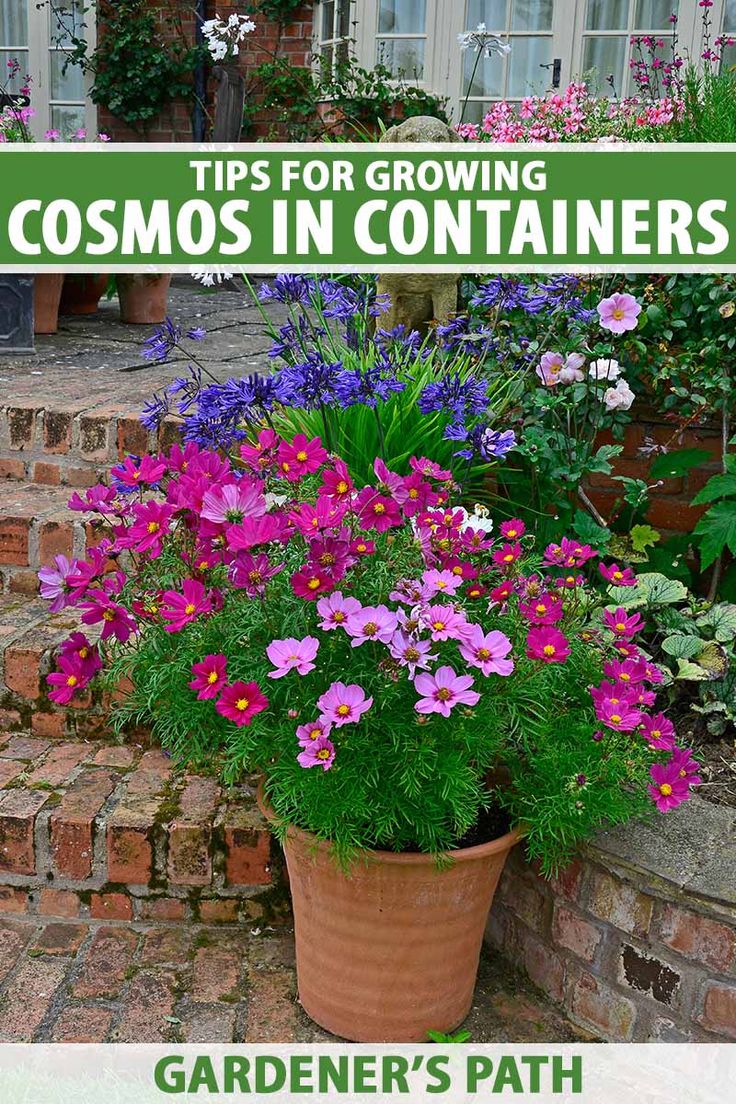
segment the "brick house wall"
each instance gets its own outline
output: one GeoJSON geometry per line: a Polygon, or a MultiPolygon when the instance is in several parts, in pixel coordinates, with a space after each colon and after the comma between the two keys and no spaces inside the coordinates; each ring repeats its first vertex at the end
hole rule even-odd
{"type": "MultiPolygon", "coordinates": [[[[283,23],[267,19],[255,12],[252,17],[257,27],[241,48],[239,62],[248,83],[249,75],[260,65],[276,56],[282,57],[295,65],[309,65],[312,47],[313,4],[306,3],[294,10],[291,22],[283,23]]],[[[192,103],[175,100],[160,116],[145,139],[152,142],[192,142],[192,103]]],[[[105,109],[98,108],[98,127],[100,132],[107,133],[115,142],[141,141],[141,136],[132,131],[105,109]]],[[[244,15],[249,5],[235,0],[208,0],[207,18],[217,15],[225,19],[232,11],[244,15]]],[[[260,110],[247,137],[251,140],[273,136],[274,114],[260,110]]],[[[181,4],[181,26],[187,40],[193,43],[195,39],[196,21],[193,4],[181,4]]],[[[212,116],[215,86],[210,69],[208,73],[207,98],[207,111],[212,116]]],[[[149,5],[159,16],[167,9],[152,0],[149,5]]]]}

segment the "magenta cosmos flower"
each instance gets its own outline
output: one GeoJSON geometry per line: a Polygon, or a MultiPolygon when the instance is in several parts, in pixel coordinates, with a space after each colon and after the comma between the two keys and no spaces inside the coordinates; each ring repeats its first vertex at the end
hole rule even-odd
{"type": "Polygon", "coordinates": [[[167,463],[159,457],[145,455],[141,458],[128,455],[121,465],[116,466],[111,469],[111,475],[115,483],[130,489],[144,485],[152,485],[158,483],[167,470],[167,463]]]}
{"type": "Polygon", "coordinates": [[[570,656],[570,647],[567,639],[562,632],[550,626],[541,626],[530,629],[527,637],[526,654],[528,658],[548,663],[563,663],[570,656]]]}
{"type": "Polygon", "coordinates": [[[308,746],[313,742],[321,737],[328,736],[332,728],[332,724],[320,718],[319,719],[300,726],[296,729],[296,735],[300,744],[304,746],[308,746]]]}
{"type": "Polygon", "coordinates": [[[564,615],[564,608],[560,598],[543,592],[527,603],[519,603],[519,611],[527,620],[536,625],[552,625],[562,620],[564,615]]]}
{"type": "Polygon", "coordinates": [[[450,570],[442,570],[432,569],[424,572],[422,576],[426,596],[432,598],[442,594],[454,596],[463,582],[462,574],[456,575],[450,570]]]}
{"type": "Polygon", "coordinates": [[[135,521],[122,535],[122,542],[119,536],[116,544],[121,547],[132,548],[139,553],[148,553],[151,558],[156,558],[162,553],[163,541],[170,530],[170,523],[174,508],[167,504],[150,501],[133,506],[135,521]]]}
{"type": "Polygon", "coordinates": [[[622,699],[617,703],[610,699],[604,699],[596,709],[596,718],[607,727],[616,731],[631,732],[638,728],[642,720],[642,712],[637,709],[628,700],[622,699]]]}
{"type": "Polygon", "coordinates": [[[266,649],[267,656],[276,669],[269,673],[268,677],[273,679],[282,678],[294,668],[299,675],[305,675],[315,669],[314,659],[319,648],[319,642],[315,637],[308,636],[300,640],[289,638],[272,641],[266,649]]]}
{"type": "Polygon", "coordinates": [[[82,632],[73,632],[61,645],[59,651],[60,656],[72,659],[80,666],[85,678],[89,679],[103,667],[96,647],[92,644],[82,632]]]}
{"type": "Polygon", "coordinates": [[[215,706],[218,713],[228,720],[232,721],[239,727],[249,725],[255,715],[265,710],[268,706],[268,700],[255,682],[246,682],[239,681],[225,687],[215,706]]]}
{"type": "Polygon", "coordinates": [[[480,669],[484,675],[497,674],[503,676],[507,676],[511,674],[514,668],[513,660],[506,658],[512,650],[512,643],[506,635],[499,631],[495,630],[485,634],[480,626],[475,626],[472,633],[460,645],[459,652],[469,664],[480,669]]]}
{"type": "Polygon", "coordinates": [[[376,607],[363,607],[349,616],[345,626],[347,633],[352,639],[352,647],[355,648],[370,640],[379,641],[387,645],[391,640],[398,627],[398,619],[396,614],[388,609],[384,604],[376,607]]]}
{"type": "Polygon", "coordinates": [[[228,576],[234,587],[245,590],[250,596],[262,596],[270,579],[283,570],[285,563],[273,564],[265,553],[256,554],[241,552],[236,555],[228,570],[228,576]]]}
{"type": "Polygon", "coordinates": [[[330,687],[317,701],[321,719],[335,724],[338,728],[349,723],[356,723],[360,720],[363,713],[370,709],[373,703],[373,697],[366,698],[364,690],[357,684],[347,685],[341,682],[335,682],[330,687]]]}
{"type": "Polygon", "coordinates": [[[657,808],[661,812],[667,812],[683,803],[690,796],[690,787],[687,777],[681,777],[678,763],[674,761],[666,765],[662,764],[654,764],[649,771],[652,783],[647,789],[657,808]]]}
{"type": "Polygon", "coordinates": [[[606,565],[601,563],[599,566],[599,571],[602,577],[613,586],[630,587],[636,585],[636,577],[630,567],[621,568],[617,563],[606,565]]]}
{"type": "Polygon", "coordinates": [[[500,532],[505,539],[512,542],[517,541],[526,533],[526,527],[524,522],[517,518],[513,518],[500,524],[500,532]]]}
{"type": "Polygon", "coordinates": [[[627,293],[617,293],[601,301],[597,308],[601,327],[613,333],[620,334],[636,328],[638,324],[638,317],[642,309],[640,305],[634,297],[627,293]]]}
{"type": "Polygon", "coordinates": [[[616,637],[629,639],[637,634],[643,627],[644,623],[640,615],[636,613],[629,616],[623,608],[619,607],[615,611],[605,610],[603,616],[606,627],[610,629],[616,637]]]}
{"type": "Polygon", "coordinates": [[[647,715],[643,716],[641,724],[642,734],[648,745],[658,750],[672,751],[675,746],[676,733],[673,723],[661,712],[651,716],[647,715]]]}
{"type": "Polygon", "coordinates": [[[322,594],[333,589],[336,581],[331,573],[325,570],[319,569],[314,565],[308,564],[300,571],[293,574],[291,578],[292,588],[296,596],[309,601],[316,601],[322,594]]]}
{"type": "Polygon", "coordinates": [[[95,590],[89,591],[82,605],[84,612],[80,620],[86,625],[102,623],[101,639],[105,640],[113,636],[122,643],[126,643],[130,636],[137,628],[135,621],[124,607],[116,604],[103,592],[95,590]]]}
{"type": "Polygon", "coordinates": [[[304,476],[315,472],[328,460],[328,454],[322,446],[321,440],[317,437],[309,439],[303,434],[297,434],[291,442],[281,441],[278,447],[278,465],[280,473],[290,482],[296,482],[304,476]]]}
{"type": "Polygon", "coordinates": [[[354,505],[355,511],[359,516],[362,526],[369,529],[374,529],[380,533],[402,524],[402,517],[398,503],[390,496],[380,494],[377,490],[366,486],[358,495],[354,505]]]}
{"type": "Polygon", "coordinates": [[[433,674],[419,674],[414,681],[415,688],[421,696],[414,709],[421,714],[439,713],[449,718],[452,708],[461,704],[473,706],[480,700],[480,695],[471,689],[475,680],[470,675],[458,676],[451,666],[442,666],[433,674]]]}
{"type": "Polygon", "coordinates": [[[331,631],[341,628],[345,628],[348,618],[361,609],[361,603],[353,597],[345,597],[339,590],[328,596],[320,598],[317,604],[317,612],[320,618],[319,628],[324,631],[331,631]]]}
{"type": "Polygon", "coordinates": [[[47,681],[53,688],[48,695],[51,700],[58,704],[64,705],[69,703],[76,692],[83,689],[87,686],[89,679],[85,674],[79,661],[74,656],[60,656],[58,660],[58,670],[48,676],[47,681]]]}
{"type": "Polygon", "coordinates": [[[309,744],[303,746],[303,750],[297,755],[297,761],[303,768],[322,767],[325,771],[330,769],[335,759],[335,748],[331,741],[325,736],[320,736],[309,744]]]}
{"type": "Polygon", "coordinates": [[[197,692],[198,700],[216,699],[227,683],[227,660],[224,654],[209,654],[200,662],[193,664],[192,669],[195,678],[189,682],[189,687],[197,692]]]}
{"type": "Polygon", "coordinates": [[[201,615],[211,612],[212,608],[212,601],[203,584],[199,580],[187,579],[183,582],[182,593],[169,590],[164,592],[162,599],[165,604],[162,609],[162,618],[170,623],[165,626],[167,632],[179,632],[201,615]]]}

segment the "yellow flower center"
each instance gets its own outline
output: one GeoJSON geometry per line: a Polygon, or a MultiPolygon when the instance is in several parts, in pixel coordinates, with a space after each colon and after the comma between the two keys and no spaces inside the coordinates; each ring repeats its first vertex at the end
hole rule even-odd
{"type": "Polygon", "coordinates": [[[363,543],[359,543],[356,547],[356,551],[360,552],[358,553],[363,553],[367,551],[367,545],[363,543]]]}
{"type": "Polygon", "coordinates": [[[653,729],[649,735],[655,739],[656,739],[660,738],[661,734],[661,730],[657,729],[653,729]]]}
{"type": "Polygon", "coordinates": [[[342,480],[337,483],[336,488],[337,493],[341,495],[347,493],[349,486],[347,482],[342,480]]]}
{"type": "Polygon", "coordinates": [[[288,462],[284,461],[281,465],[281,470],[287,473],[290,471],[290,466],[288,462]]]}
{"type": "Polygon", "coordinates": [[[443,687],[438,690],[437,696],[440,701],[448,701],[451,697],[451,691],[447,688],[443,687]]]}
{"type": "Polygon", "coordinates": [[[514,558],[513,554],[506,554],[503,558],[503,562],[508,563],[514,562],[514,558]]]}
{"type": "Polygon", "coordinates": [[[541,615],[546,612],[546,605],[540,602],[535,608],[536,612],[541,615]]]}
{"type": "Polygon", "coordinates": [[[154,521],[148,522],[147,529],[148,533],[152,534],[157,532],[160,528],[160,524],[154,521]]]}
{"type": "Polygon", "coordinates": [[[89,653],[89,649],[87,647],[83,647],[78,650],[78,655],[80,659],[86,659],[89,653]]]}
{"type": "Polygon", "coordinates": [[[378,630],[378,625],[374,622],[367,622],[364,627],[364,634],[367,636],[372,636],[376,634],[378,630]]]}
{"type": "Polygon", "coordinates": [[[550,657],[556,655],[556,649],[554,645],[549,644],[543,647],[543,652],[545,655],[550,657]]]}
{"type": "Polygon", "coordinates": [[[105,610],[102,615],[103,620],[110,622],[114,620],[114,612],[110,610],[105,610]]]}
{"type": "Polygon", "coordinates": [[[462,577],[463,573],[463,568],[459,565],[455,565],[451,570],[453,575],[460,577],[462,577]]]}
{"type": "Polygon", "coordinates": [[[420,652],[415,647],[409,646],[406,650],[404,654],[406,660],[412,663],[417,661],[420,657],[420,652]]]}
{"type": "Polygon", "coordinates": [[[262,582],[262,575],[260,571],[256,570],[249,571],[249,579],[251,583],[256,584],[262,582]]]}
{"type": "Polygon", "coordinates": [[[477,657],[482,660],[486,660],[491,657],[491,653],[488,649],[484,648],[480,648],[477,652],[477,657]]]}
{"type": "Polygon", "coordinates": [[[302,450],[297,453],[296,457],[299,462],[303,463],[307,461],[308,455],[306,451],[302,450]]]}
{"type": "Polygon", "coordinates": [[[342,623],[346,620],[345,614],[341,611],[336,611],[333,615],[333,620],[338,623],[342,623]]]}
{"type": "Polygon", "coordinates": [[[320,579],[317,577],[313,577],[308,580],[307,585],[308,589],[315,590],[319,588],[320,584],[320,579]]]}
{"type": "Polygon", "coordinates": [[[616,580],[622,579],[623,577],[623,572],[619,571],[615,571],[613,574],[613,578],[616,580]]]}
{"type": "Polygon", "coordinates": [[[626,627],[625,623],[619,622],[615,625],[615,630],[620,632],[625,631],[626,627]]]}
{"type": "Polygon", "coordinates": [[[437,580],[436,585],[437,589],[440,590],[444,589],[448,586],[446,582],[442,580],[437,580]]]}
{"type": "Polygon", "coordinates": [[[418,490],[415,488],[410,488],[408,498],[416,500],[419,496],[418,490]]]}
{"type": "Polygon", "coordinates": [[[440,620],[432,622],[432,627],[437,631],[443,631],[446,627],[446,623],[440,620]]]}
{"type": "Polygon", "coordinates": [[[211,686],[218,681],[218,672],[214,670],[209,673],[207,681],[211,686]]]}
{"type": "Polygon", "coordinates": [[[622,320],[624,317],[624,311],[620,308],[616,308],[613,312],[613,318],[618,321],[622,320]]]}
{"type": "Polygon", "coordinates": [[[374,513],[378,515],[382,515],[385,513],[386,509],[385,505],[381,503],[376,503],[374,506],[374,513]]]}
{"type": "Polygon", "coordinates": [[[329,566],[334,565],[336,561],[336,557],[332,553],[324,552],[320,557],[319,561],[322,566],[329,566]]]}
{"type": "Polygon", "coordinates": [[[610,718],[611,722],[615,724],[617,724],[621,722],[621,715],[617,714],[612,714],[610,718]]]}
{"type": "Polygon", "coordinates": [[[660,793],[664,796],[670,796],[672,793],[672,787],[669,783],[664,783],[659,787],[660,793]]]}
{"type": "Polygon", "coordinates": [[[516,538],[519,532],[515,529],[511,529],[507,531],[506,536],[512,539],[516,538]]]}
{"type": "Polygon", "coordinates": [[[70,675],[67,680],[67,684],[69,687],[73,687],[77,685],[78,681],[77,677],[74,675],[70,675]]]}
{"type": "Polygon", "coordinates": [[[320,728],[316,728],[312,730],[308,733],[309,739],[314,740],[318,739],[322,734],[320,728]]]}
{"type": "Polygon", "coordinates": [[[317,758],[323,760],[328,760],[331,754],[329,748],[321,748],[317,753],[317,758]]]}
{"type": "Polygon", "coordinates": [[[194,613],[197,607],[192,603],[188,603],[185,608],[185,614],[190,615],[194,613]]]}
{"type": "Polygon", "coordinates": [[[235,706],[238,711],[243,712],[247,710],[249,706],[250,702],[247,698],[241,698],[236,701],[235,706]]]}
{"type": "Polygon", "coordinates": [[[342,704],[338,706],[336,711],[338,716],[343,717],[350,715],[350,706],[346,704],[342,704]]]}

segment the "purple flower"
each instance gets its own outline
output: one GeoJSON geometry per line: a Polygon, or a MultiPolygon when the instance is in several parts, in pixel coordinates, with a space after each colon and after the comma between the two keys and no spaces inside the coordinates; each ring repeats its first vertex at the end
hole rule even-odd
{"type": "Polygon", "coordinates": [[[421,696],[414,709],[421,714],[438,713],[449,718],[452,708],[460,704],[472,706],[480,700],[480,694],[470,689],[475,681],[471,675],[458,676],[451,666],[443,666],[433,674],[420,674],[414,681],[415,688],[421,696]]]}
{"type": "Polygon", "coordinates": [[[390,642],[398,626],[398,617],[384,605],[375,607],[364,607],[349,616],[346,625],[347,634],[352,637],[352,647],[355,648],[370,640],[379,641],[385,644],[390,642]]]}
{"type": "Polygon", "coordinates": [[[404,631],[397,631],[393,637],[389,646],[391,656],[398,661],[400,665],[408,668],[409,678],[414,679],[418,668],[424,670],[428,669],[430,662],[435,657],[431,655],[432,642],[416,640],[404,631]]]}
{"type": "Polygon", "coordinates": [[[297,755],[297,761],[303,768],[322,767],[325,771],[330,769],[335,759],[335,748],[331,741],[325,736],[320,736],[303,747],[303,750],[297,755]]]}
{"type": "Polygon", "coordinates": [[[80,565],[77,559],[70,561],[63,555],[56,555],[55,560],[55,567],[50,566],[42,567],[38,573],[41,597],[50,602],[50,612],[58,612],[70,604],[70,592],[72,588],[68,581],[70,575],[74,575],[78,570],[80,565]]]}
{"type": "Polygon", "coordinates": [[[488,407],[488,381],[469,376],[464,377],[456,372],[424,387],[417,401],[417,406],[422,413],[444,412],[449,414],[458,421],[484,413],[488,407]]]}
{"type": "Polygon", "coordinates": [[[486,677],[493,673],[503,676],[507,676],[511,674],[514,668],[514,660],[506,658],[512,650],[512,643],[504,633],[495,630],[485,634],[480,626],[475,626],[473,631],[460,645],[459,652],[470,665],[479,668],[486,677]]]}
{"type": "Polygon", "coordinates": [[[316,608],[318,614],[321,619],[319,626],[323,631],[331,631],[340,628],[345,628],[349,617],[361,610],[361,603],[353,597],[344,597],[341,591],[337,591],[318,600],[316,608]]]}
{"type": "Polygon", "coordinates": [[[315,637],[308,636],[300,640],[289,638],[271,641],[266,650],[266,654],[276,670],[269,672],[268,677],[273,679],[282,678],[294,668],[299,675],[305,675],[316,668],[314,661],[319,647],[319,642],[315,637]]]}

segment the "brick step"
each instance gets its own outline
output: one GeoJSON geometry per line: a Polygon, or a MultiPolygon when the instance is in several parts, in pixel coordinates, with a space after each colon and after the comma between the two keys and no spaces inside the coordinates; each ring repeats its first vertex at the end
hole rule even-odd
{"type": "Polygon", "coordinates": [[[0,736],[0,911],[93,919],[217,922],[252,921],[273,915],[284,906],[272,861],[270,832],[255,802],[253,784],[225,791],[214,777],[177,771],[163,752],[131,746],[97,745],[76,741],[53,742],[32,736],[6,733],[0,736]]]}
{"type": "Polygon", "coordinates": [[[40,567],[52,563],[56,555],[83,557],[88,546],[95,542],[95,530],[84,515],[69,510],[67,505],[71,492],[67,487],[49,487],[17,481],[0,482],[0,592],[33,595],[38,591],[37,571],[40,567]]]}

